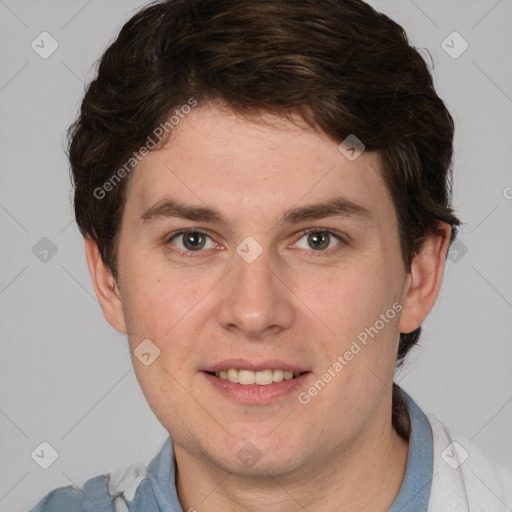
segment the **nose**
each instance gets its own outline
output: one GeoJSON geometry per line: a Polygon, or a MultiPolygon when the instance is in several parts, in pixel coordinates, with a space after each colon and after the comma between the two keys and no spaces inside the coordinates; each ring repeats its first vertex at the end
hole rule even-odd
{"type": "Polygon", "coordinates": [[[255,261],[249,262],[236,253],[233,256],[232,269],[223,281],[221,302],[217,313],[219,322],[224,329],[252,340],[260,340],[270,335],[275,335],[282,331],[290,328],[294,319],[294,303],[296,299],[291,289],[291,268],[272,256],[269,252],[264,250],[255,261]]]}

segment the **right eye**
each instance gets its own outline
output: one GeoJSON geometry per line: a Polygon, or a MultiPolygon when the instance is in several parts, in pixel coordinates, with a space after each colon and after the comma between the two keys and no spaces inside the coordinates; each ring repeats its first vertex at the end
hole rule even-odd
{"type": "Polygon", "coordinates": [[[167,239],[166,244],[171,245],[178,248],[172,250],[177,253],[186,257],[194,256],[190,253],[199,252],[205,252],[201,250],[204,249],[207,243],[207,239],[210,239],[213,245],[211,248],[215,247],[215,244],[207,232],[196,229],[189,229],[176,232],[170,235],[167,239]],[[175,240],[181,241],[176,245],[175,240]]]}

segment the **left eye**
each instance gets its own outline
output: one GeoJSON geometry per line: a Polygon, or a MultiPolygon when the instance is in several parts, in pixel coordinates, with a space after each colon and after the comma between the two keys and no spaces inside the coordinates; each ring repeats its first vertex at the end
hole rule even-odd
{"type": "Polygon", "coordinates": [[[178,246],[178,250],[181,252],[197,252],[202,249],[206,249],[211,248],[215,246],[209,235],[201,231],[187,231],[178,233],[171,237],[168,241],[170,243],[177,239],[182,239],[181,247],[178,246]],[[212,247],[206,247],[206,239],[209,239],[212,243],[212,247]]]}
{"type": "MultiPolygon", "coordinates": [[[[331,245],[333,238],[338,240],[338,242],[343,242],[343,240],[340,236],[333,232],[329,230],[309,230],[311,231],[304,232],[300,240],[306,237],[306,243],[309,247],[298,247],[307,249],[312,248],[316,251],[320,251],[322,252],[328,249],[332,248],[331,245]]],[[[299,242],[294,245],[298,246],[299,242]]]]}

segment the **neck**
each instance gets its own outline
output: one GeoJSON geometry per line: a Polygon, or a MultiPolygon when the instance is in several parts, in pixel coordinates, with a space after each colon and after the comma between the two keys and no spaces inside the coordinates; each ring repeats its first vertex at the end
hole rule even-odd
{"type": "Polygon", "coordinates": [[[204,458],[200,459],[188,453],[178,445],[174,445],[177,465],[176,482],[178,496],[184,510],[199,510],[203,512],[214,512],[220,510],[229,512],[243,510],[249,512],[261,511],[276,512],[302,511],[317,512],[328,510],[371,512],[386,512],[392,505],[401,487],[406,470],[409,442],[399,435],[392,425],[390,404],[384,403],[390,414],[376,414],[375,418],[384,418],[369,423],[347,447],[333,449],[330,458],[288,474],[272,475],[268,473],[258,477],[227,473],[204,458]]]}

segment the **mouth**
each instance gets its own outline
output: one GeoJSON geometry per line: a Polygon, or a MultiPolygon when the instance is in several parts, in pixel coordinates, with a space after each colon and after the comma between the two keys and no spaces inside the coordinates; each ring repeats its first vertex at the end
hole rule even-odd
{"type": "Polygon", "coordinates": [[[248,385],[266,386],[290,380],[296,379],[309,372],[297,370],[295,371],[279,369],[267,369],[255,371],[247,369],[228,368],[230,369],[215,371],[204,371],[208,374],[221,380],[228,381],[235,384],[248,385]]]}
{"type": "Polygon", "coordinates": [[[216,364],[200,372],[215,392],[236,403],[250,405],[259,405],[270,404],[278,400],[288,399],[309,383],[313,377],[313,373],[303,367],[291,365],[279,360],[269,360],[264,362],[256,363],[240,359],[234,359],[216,364]]]}

